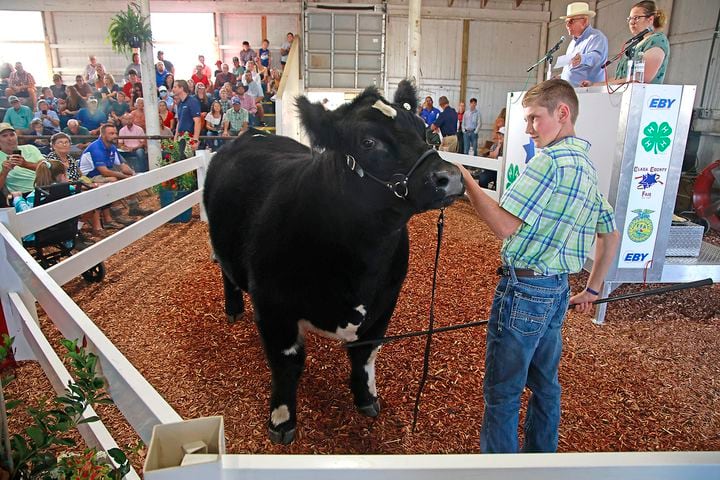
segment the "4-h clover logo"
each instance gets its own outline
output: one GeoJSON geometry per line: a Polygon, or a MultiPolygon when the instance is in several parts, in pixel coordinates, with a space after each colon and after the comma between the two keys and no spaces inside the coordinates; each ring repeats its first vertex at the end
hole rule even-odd
{"type": "Polygon", "coordinates": [[[508,168],[507,177],[508,182],[507,180],[506,188],[509,188],[510,186],[518,177],[520,175],[519,168],[517,165],[512,165],[508,168]]]}
{"type": "Polygon", "coordinates": [[[652,122],[646,126],[643,131],[646,136],[642,139],[641,143],[646,152],[650,153],[651,149],[655,155],[659,152],[663,152],[668,148],[671,143],[670,135],[672,134],[672,129],[667,122],[662,122],[659,126],[656,122],[652,122]]]}

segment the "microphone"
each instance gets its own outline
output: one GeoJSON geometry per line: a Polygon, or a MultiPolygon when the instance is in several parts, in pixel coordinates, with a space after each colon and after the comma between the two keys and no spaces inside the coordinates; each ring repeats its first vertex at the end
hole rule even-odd
{"type": "Polygon", "coordinates": [[[633,46],[641,41],[646,34],[651,33],[654,31],[653,27],[647,27],[647,28],[640,32],[625,43],[626,46],[631,45],[629,46],[633,46]]]}
{"type": "Polygon", "coordinates": [[[622,56],[623,52],[626,56],[630,57],[630,53],[632,48],[636,46],[644,37],[645,35],[654,31],[653,27],[648,27],[636,35],[627,41],[625,43],[621,52],[611,59],[607,60],[602,66],[601,69],[606,67],[622,56]]]}
{"type": "Polygon", "coordinates": [[[556,52],[560,47],[565,40],[565,35],[561,36],[558,42],[548,51],[546,55],[549,56],[556,52]]]}

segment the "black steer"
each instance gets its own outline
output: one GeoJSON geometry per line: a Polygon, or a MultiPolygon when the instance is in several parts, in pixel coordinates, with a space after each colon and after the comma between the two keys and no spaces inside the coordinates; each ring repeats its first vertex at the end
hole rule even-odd
{"type": "MultiPolygon", "coordinates": [[[[330,112],[300,96],[297,101],[301,120],[314,146],[313,150],[287,137],[267,135],[251,130],[217,152],[208,170],[204,194],[212,245],[223,272],[226,314],[231,322],[241,317],[244,308],[242,290],[249,293],[254,306],[255,318],[272,376],[269,429],[272,442],[287,444],[293,440],[296,427],[296,389],[305,362],[304,334],[309,330],[345,341],[377,339],[384,335],[407,271],[408,239],[406,224],[413,214],[449,205],[464,192],[461,174],[455,166],[445,161],[424,142],[424,124],[415,114],[417,104],[415,88],[403,81],[391,106],[374,88],[368,88],[351,103],[330,112]]],[[[357,408],[364,415],[375,416],[380,412],[375,384],[374,363],[378,349],[370,346],[348,349],[351,366],[350,385],[357,408]]]]}

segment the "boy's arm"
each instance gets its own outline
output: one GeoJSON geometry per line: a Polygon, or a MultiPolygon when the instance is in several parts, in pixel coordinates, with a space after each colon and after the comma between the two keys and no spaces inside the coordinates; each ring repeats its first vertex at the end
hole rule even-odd
{"type": "MultiPolygon", "coordinates": [[[[616,251],[620,242],[620,236],[619,231],[615,230],[609,233],[596,233],[596,244],[595,257],[586,287],[599,292],[601,292],[605,278],[610,267],[615,258],[616,251]]],[[[570,304],[575,306],[575,310],[582,313],[588,313],[592,311],[592,307],[591,302],[597,300],[598,296],[584,289],[583,291],[571,297],[570,304]]]]}
{"type": "Polygon", "coordinates": [[[466,194],[478,215],[489,227],[499,239],[504,239],[515,233],[522,223],[522,220],[504,209],[490,197],[486,194],[472,177],[469,171],[461,165],[457,165],[462,173],[466,190],[466,194]]]}

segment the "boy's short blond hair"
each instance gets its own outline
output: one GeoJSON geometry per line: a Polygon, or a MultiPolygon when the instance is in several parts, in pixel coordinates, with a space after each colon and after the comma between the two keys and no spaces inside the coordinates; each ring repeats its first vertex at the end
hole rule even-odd
{"type": "Polygon", "coordinates": [[[574,89],[567,81],[560,79],[551,79],[536,85],[526,92],[522,102],[523,107],[534,105],[544,107],[551,113],[554,112],[561,103],[567,104],[570,110],[572,124],[574,125],[577,119],[579,112],[579,101],[574,89]]]}

